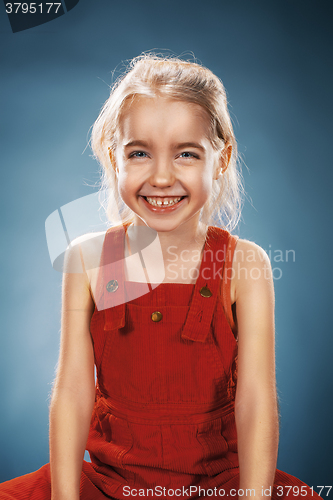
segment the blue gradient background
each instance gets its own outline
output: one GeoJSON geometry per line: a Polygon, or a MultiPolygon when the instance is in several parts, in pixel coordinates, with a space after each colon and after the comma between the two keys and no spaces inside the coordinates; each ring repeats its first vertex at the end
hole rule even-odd
{"type": "Polygon", "coordinates": [[[94,191],[91,186],[98,180],[98,168],[86,148],[88,132],[108,94],[112,70],[122,61],[154,48],[167,48],[178,54],[189,51],[221,78],[227,88],[236,135],[247,167],[243,171],[248,195],[239,229],[240,236],[255,241],[274,256],[274,250],[295,250],[295,262],[272,262],[273,267],[281,267],[283,277],[276,281],[276,343],[277,377],[282,417],[278,467],[313,486],[332,484],[332,329],[331,325],[332,271],[331,195],[332,183],[331,139],[332,91],[332,10],[327,2],[247,0],[225,1],[144,1],[81,0],[74,9],[60,18],[42,26],[13,34],[3,8],[0,21],[1,59],[1,151],[2,269],[0,373],[1,387],[1,437],[0,482],[35,470],[48,461],[48,403],[58,355],[61,299],[61,275],[51,268],[43,226],[49,214],[61,206],[94,191]]]}

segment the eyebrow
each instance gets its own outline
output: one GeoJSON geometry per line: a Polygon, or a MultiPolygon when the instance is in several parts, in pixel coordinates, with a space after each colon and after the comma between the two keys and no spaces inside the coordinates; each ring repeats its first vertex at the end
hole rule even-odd
{"type": "Polygon", "coordinates": [[[125,148],[136,146],[149,147],[147,142],[140,140],[134,140],[124,145],[125,148]]]}
{"type": "MultiPolygon", "coordinates": [[[[198,143],[194,142],[185,142],[183,143],[179,143],[174,145],[174,149],[176,149],[193,148],[198,149],[204,152],[205,148],[198,143]]],[[[139,146],[148,148],[149,144],[145,141],[139,140],[133,140],[123,146],[126,148],[130,147],[139,146]]]]}
{"type": "Polygon", "coordinates": [[[200,150],[204,152],[205,150],[205,148],[198,143],[194,142],[183,142],[185,143],[180,143],[176,145],[176,149],[191,148],[199,149],[200,150]]]}

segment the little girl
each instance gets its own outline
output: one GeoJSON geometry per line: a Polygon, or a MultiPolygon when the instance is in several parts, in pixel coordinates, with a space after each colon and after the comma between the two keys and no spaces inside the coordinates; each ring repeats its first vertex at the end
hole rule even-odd
{"type": "Polygon", "coordinates": [[[104,170],[105,181],[111,192],[108,210],[112,222],[116,212],[121,215],[121,223],[113,226],[104,234],[89,235],[74,242],[67,252],[63,286],[61,349],[50,409],[50,463],[35,472],[3,483],[0,487],[0,499],[65,500],[123,499],[128,497],[197,498],[220,497],[275,499],[293,497],[320,498],[311,488],[295,477],[276,469],[278,442],[278,415],[275,376],[274,332],[274,293],[271,267],[266,253],[255,244],[230,234],[240,217],[241,184],[237,164],[237,148],[222,83],[211,71],[197,64],[175,59],[146,55],[133,60],[129,72],[117,81],[92,130],[92,147],[104,170]],[[91,462],[83,461],[85,449],[89,450],[91,462]],[[77,260],[82,264],[83,272],[77,272],[77,260]],[[95,385],[94,364],[98,373],[95,385]]]}

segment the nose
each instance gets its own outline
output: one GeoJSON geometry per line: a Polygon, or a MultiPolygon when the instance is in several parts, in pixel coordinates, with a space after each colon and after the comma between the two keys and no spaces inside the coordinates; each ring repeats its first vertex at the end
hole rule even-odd
{"type": "Polygon", "coordinates": [[[174,168],[171,161],[166,158],[156,158],[152,166],[152,171],[150,177],[150,184],[154,187],[165,188],[173,185],[175,181],[175,173],[174,168]]]}

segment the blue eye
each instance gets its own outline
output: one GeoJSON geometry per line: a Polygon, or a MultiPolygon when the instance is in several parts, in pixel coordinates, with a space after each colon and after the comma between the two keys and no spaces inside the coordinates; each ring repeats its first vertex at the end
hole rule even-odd
{"type": "Polygon", "coordinates": [[[181,153],[180,156],[180,157],[185,158],[199,158],[196,154],[192,153],[186,151],[186,152],[181,153]]]}
{"type": "Polygon", "coordinates": [[[131,153],[129,157],[131,158],[132,157],[142,158],[147,157],[147,154],[145,152],[141,151],[135,151],[131,153]]]}

